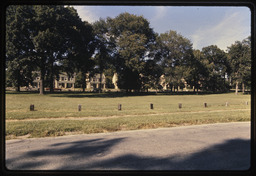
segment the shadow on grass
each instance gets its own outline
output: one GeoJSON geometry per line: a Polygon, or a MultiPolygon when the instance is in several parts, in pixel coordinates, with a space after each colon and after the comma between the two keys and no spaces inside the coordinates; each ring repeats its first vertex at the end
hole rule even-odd
{"type": "Polygon", "coordinates": [[[6,159],[7,167],[14,170],[31,170],[43,168],[47,163],[53,165],[57,163],[56,170],[175,170],[230,170],[247,170],[250,166],[250,140],[236,139],[226,141],[222,144],[218,144],[189,155],[185,155],[181,154],[163,157],[153,157],[153,155],[147,156],[143,155],[134,154],[129,152],[129,145],[123,154],[115,155],[111,153],[115,151],[115,145],[127,139],[125,138],[118,138],[109,140],[105,140],[102,138],[97,138],[92,140],[84,140],[73,142],[57,143],[49,146],[45,149],[39,150],[33,150],[11,159],[6,159]]]}
{"type": "MultiPolygon", "coordinates": [[[[46,96],[55,97],[77,98],[112,98],[125,97],[152,96],[156,95],[159,96],[163,96],[182,95],[209,95],[214,93],[206,93],[200,92],[202,93],[183,92],[178,92],[174,93],[172,92],[161,92],[157,93],[153,92],[134,92],[130,93],[120,92],[115,92],[99,93],[95,93],[87,92],[83,93],[79,92],[56,92],[52,93],[46,92],[45,94],[46,96]]],[[[33,92],[32,93],[26,92],[23,92],[19,93],[8,93],[11,94],[38,94],[33,92]]],[[[225,94],[223,93],[217,93],[220,94],[225,94]]],[[[215,94],[217,94],[216,92],[215,94]]]]}
{"type": "MultiPolygon", "coordinates": [[[[50,93],[49,91],[46,91],[45,94],[46,95],[53,97],[61,97],[82,98],[86,98],[84,97],[91,98],[113,98],[122,97],[141,96],[150,96],[155,95],[159,96],[164,95],[162,96],[175,95],[203,95],[220,94],[224,94],[229,93],[227,92],[211,92],[207,91],[201,92],[194,92],[190,91],[186,92],[185,91],[173,92],[168,91],[156,92],[128,92],[128,93],[123,91],[117,92],[106,92],[102,93],[88,92],[78,92],[66,91],[50,93]]],[[[6,94],[39,94],[39,92],[37,91],[22,91],[18,92],[14,91],[6,91],[6,94]]],[[[245,94],[249,94],[247,91],[245,94]]],[[[228,92],[230,93],[233,91],[228,92]]]]}
{"type": "MultiPolygon", "coordinates": [[[[170,91],[160,91],[156,92],[152,91],[148,92],[124,92],[126,91],[106,92],[100,93],[96,92],[92,92],[64,91],[57,91],[52,93],[48,91],[46,91],[44,93],[45,95],[49,95],[52,97],[71,97],[82,98],[86,97],[101,98],[107,97],[105,98],[114,97],[120,97],[139,96],[158,95],[158,96],[163,95],[205,95],[218,94],[235,93],[235,91],[234,90],[230,90],[227,92],[222,92],[202,91],[198,92],[188,91],[180,91],[176,92],[170,91]]],[[[22,91],[18,92],[16,91],[6,90],[5,94],[39,94],[39,91],[22,91]]],[[[245,93],[240,92],[239,94],[245,94],[243,95],[250,94],[252,93],[249,91],[245,91],[245,93]]]]}
{"type": "Polygon", "coordinates": [[[9,94],[39,94],[39,92],[37,91],[19,91],[21,92],[13,91],[7,91],[4,93],[9,94]]]}
{"type": "Polygon", "coordinates": [[[49,96],[54,97],[64,97],[81,98],[86,98],[84,97],[91,98],[115,98],[122,97],[139,96],[143,96],[156,95],[156,93],[146,93],[142,92],[134,93],[117,92],[98,93],[92,93],[88,92],[84,93],[77,93],[73,92],[75,93],[56,93],[49,96]]]}
{"type": "Polygon", "coordinates": [[[74,93],[66,92],[67,93],[61,92],[63,93],[58,93],[50,94],[51,97],[63,97],[82,98],[111,98],[126,97],[151,96],[157,95],[158,96],[162,96],[183,95],[202,95],[221,94],[227,94],[225,93],[216,93],[202,92],[198,93],[188,92],[157,92],[159,93],[151,92],[134,92],[130,93],[122,92],[116,92],[98,93],[92,93],[88,92],[84,93],[72,92],[74,93]]]}

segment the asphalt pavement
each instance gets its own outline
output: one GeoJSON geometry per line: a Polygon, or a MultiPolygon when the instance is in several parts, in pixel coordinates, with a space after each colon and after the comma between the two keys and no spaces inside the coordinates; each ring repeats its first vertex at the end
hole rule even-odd
{"type": "Polygon", "coordinates": [[[178,127],[143,130],[125,131],[109,133],[89,134],[57,137],[22,139],[10,140],[6,141],[6,167],[11,170],[247,170],[250,166],[250,122],[236,122],[234,123],[228,123],[210,124],[178,127]]]}

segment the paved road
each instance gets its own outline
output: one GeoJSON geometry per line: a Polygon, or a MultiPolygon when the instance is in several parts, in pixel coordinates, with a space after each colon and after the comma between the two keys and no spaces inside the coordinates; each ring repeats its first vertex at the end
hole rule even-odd
{"type": "Polygon", "coordinates": [[[29,139],[17,140],[10,140],[6,142],[6,165],[8,169],[15,170],[217,170],[242,170],[250,168],[250,122],[240,122],[238,123],[231,123],[213,124],[167,128],[163,128],[148,130],[125,131],[121,132],[69,136],[52,138],[29,139]]]}

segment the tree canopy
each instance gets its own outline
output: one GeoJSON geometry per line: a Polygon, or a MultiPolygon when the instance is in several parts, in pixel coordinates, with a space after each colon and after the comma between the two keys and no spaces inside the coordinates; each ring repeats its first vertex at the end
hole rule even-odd
{"type": "Polygon", "coordinates": [[[204,89],[209,90],[214,92],[223,91],[227,91],[229,88],[227,84],[226,85],[226,80],[228,73],[229,67],[229,63],[227,60],[227,56],[225,52],[217,47],[216,45],[212,45],[207,47],[202,48],[202,50],[203,58],[206,70],[206,77],[204,80],[204,89]]]}
{"type": "Polygon", "coordinates": [[[165,77],[167,85],[171,90],[172,92],[172,88],[174,88],[174,92],[179,87],[184,87],[184,83],[183,79],[185,79],[189,76],[191,64],[193,57],[192,43],[186,38],[179,34],[175,31],[169,30],[171,31],[161,34],[158,38],[158,45],[160,49],[162,56],[161,63],[165,77]]]}
{"type": "Polygon", "coordinates": [[[244,86],[250,86],[251,82],[251,41],[250,37],[249,37],[240,42],[241,41],[237,41],[229,47],[228,48],[228,57],[231,69],[232,84],[235,84],[236,86],[236,94],[238,91],[238,87],[240,82],[241,83],[243,88],[243,93],[244,91],[244,86]]]}
{"type": "Polygon", "coordinates": [[[21,86],[27,86],[33,82],[34,77],[40,75],[40,94],[44,94],[44,86],[50,87],[50,91],[53,91],[54,83],[53,79],[58,79],[59,72],[65,72],[69,74],[77,74],[78,81],[75,86],[81,86],[85,92],[86,84],[86,76],[88,72],[93,73],[99,73],[101,82],[103,73],[107,73],[108,83],[110,86],[110,76],[117,72],[118,77],[118,87],[129,92],[133,90],[138,91],[146,91],[151,88],[161,90],[163,85],[160,84],[162,78],[170,91],[175,91],[189,85],[195,91],[205,91],[220,92],[229,91],[231,87],[235,87],[237,93],[239,85],[244,91],[245,87],[250,87],[251,81],[251,41],[250,36],[242,41],[237,41],[228,48],[227,52],[223,51],[215,45],[207,46],[199,50],[194,50],[191,41],[177,32],[170,30],[164,33],[158,34],[150,27],[149,21],[142,16],[126,13],[122,13],[113,18],[108,17],[104,19],[100,19],[92,24],[81,20],[75,9],[69,6],[55,5],[23,5],[17,6],[13,5],[8,7],[6,11],[6,65],[7,85],[15,87],[18,92],[21,86]]]}
{"type": "Polygon", "coordinates": [[[150,50],[150,45],[154,42],[155,38],[155,34],[152,28],[150,28],[149,23],[145,18],[127,13],[123,13],[114,18],[107,18],[104,22],[102,18],[98,23],[106,26],[101,28],[103,34],[104,40],[111,44],[109,46],[111,53],[109,54],[113,59],[113,64],[115,68],[118,75],[118,87],[127,91],[136,90],[140,90],[142,86],[141,74],[145,67],[145,63],[147,56],[147,54],[150,50]]]}

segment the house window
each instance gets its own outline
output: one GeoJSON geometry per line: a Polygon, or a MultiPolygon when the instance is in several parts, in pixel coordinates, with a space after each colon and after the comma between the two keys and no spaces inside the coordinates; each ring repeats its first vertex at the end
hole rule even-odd
{"type": "Polygon", "coordinates": [[[61,77],[61,80],[64,81],[64,77],[61,77]]]}

